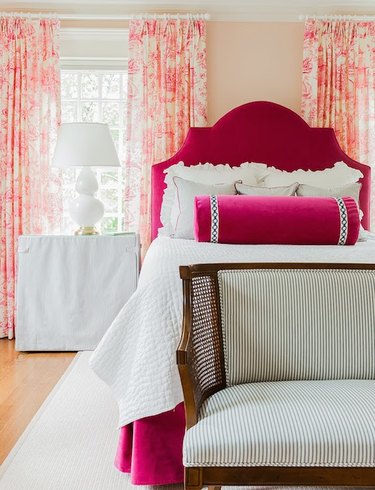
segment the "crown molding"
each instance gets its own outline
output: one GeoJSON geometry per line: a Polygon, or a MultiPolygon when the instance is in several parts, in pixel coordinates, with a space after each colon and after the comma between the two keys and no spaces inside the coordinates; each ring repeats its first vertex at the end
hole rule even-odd
{"type": "Polygon", "coordinates": [[[108,0],[104,2],[100,0],[40,0],[35,2],[31,0],[14,0],[10,1],[1,1],[1,11],[17,11],[37,13],[55,13],[59,17],[66,20],[90,20],[95,22],[106,21],[127,21],[135,15],[144,13],[153,14],[184,14],[188,13],[201,14],[209,13],[210,21],[239,22],[301,22],[301,18],[306,16],[323,15],[351,15],[368,16],[375,15],[375,0],[306,0],[302,1],[290,0],[230,0],[192,0],[188,2],[165,0],[159,4],[156,0],[108,0]]]}

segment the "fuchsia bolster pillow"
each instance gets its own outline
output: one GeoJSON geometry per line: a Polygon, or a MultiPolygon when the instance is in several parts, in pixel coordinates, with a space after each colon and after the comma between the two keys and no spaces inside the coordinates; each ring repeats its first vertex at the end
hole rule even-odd
{"type": "Polygon", "coordinates": [[[199,196],[195,197],[194,222],[194,232],[195,240],[202,242],[208,242],[234,244],[260,244],[337,245],[354,245],[358,239],[360,224],[358,207],[356,201],[350,197],[337,198],[329,197],[250,196],[240,195],[232,196],[224,195],[216,196],[199,196]]]}

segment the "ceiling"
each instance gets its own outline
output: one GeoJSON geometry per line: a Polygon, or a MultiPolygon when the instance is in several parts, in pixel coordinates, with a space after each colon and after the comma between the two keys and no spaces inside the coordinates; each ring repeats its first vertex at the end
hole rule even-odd
{"type": "Polygon", "coordinates": [[[312,15],[375,15],[375,0],[244,0],[199,0],[179,1],[165,0],[161,2],[154,0],[66,0],[14,0],[10,1],[0,0],[0,10],[4,11],[43,12],[56,12],[62,15],[72,15],[85,16],[89,18],[125,18],[134,14],[147,13],[209,13],[210,20],[231,21],[301,21],[301,16],[312,15]]]}

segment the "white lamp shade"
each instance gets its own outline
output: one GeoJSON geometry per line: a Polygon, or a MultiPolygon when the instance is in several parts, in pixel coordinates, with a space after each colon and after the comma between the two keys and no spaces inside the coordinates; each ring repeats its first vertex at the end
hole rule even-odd
{"type": "Polygon", "coordinates": [[[113,167],[120,166],[120,162],[116,150],[114,143],[107,124],[99,123],[63,123],[60,127],[58,133],[56,146],[52,162],[52,166],[59,167],[84,166],[108,166],[113,167]]]}

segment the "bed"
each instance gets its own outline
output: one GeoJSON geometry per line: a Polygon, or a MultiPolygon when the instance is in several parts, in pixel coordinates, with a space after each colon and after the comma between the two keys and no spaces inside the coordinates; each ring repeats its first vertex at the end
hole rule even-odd
{"type": "Polygon", "coordinates": [[[351,159],[340,149],[332,129],[310,128],[298,115],[286,108],[270,102],[253,102],[236,108],[224,116],[211,128],[191,128],[183,146],[171,159],[152,167],[152,244],[145,257],[137,290],[123,308],[103,338],[90,360],[92,368],[111,388],[119,407],[120,438],[115,466],[121,471],[130,472],[133,484],[154,485],[183,482],[182,441],[184,433],[184,421],[183,398],[175,360],[175,353],[181,331],[182,309],[182,291],[178,267],[185,264],[208,262],[344,262],[375,263],[375,241],[358,242],[354,247],[277,245],[223,245],[157,236],[160,225],[160,212],[164,188],[164,170],[182,160],[187,165],[194,165],[200,162],[227,163],[235,167],[244,162],[262,162],[282,170],[292,171],[298,169],[322,170],[333,166],[335,162],[343,161],[350,167],[362,171],[359,205],[363,212],[362,225],[368,230],[370,221],[370,168],[351,159]]]}

